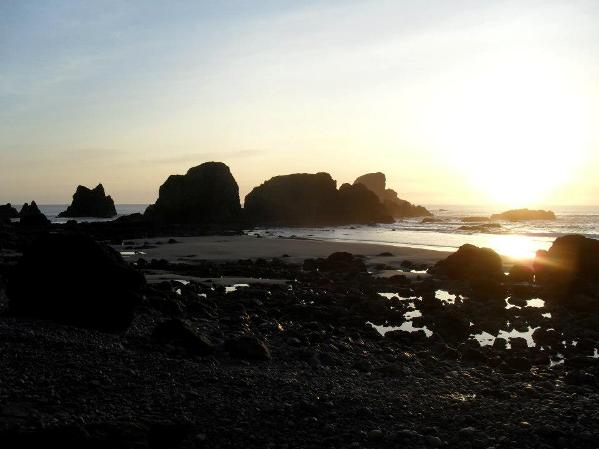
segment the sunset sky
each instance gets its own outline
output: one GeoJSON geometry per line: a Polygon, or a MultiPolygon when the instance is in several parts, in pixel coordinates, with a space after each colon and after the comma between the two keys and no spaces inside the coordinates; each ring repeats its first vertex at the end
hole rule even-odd
{"type": "Polygon", "coordinates": [[[552,204],[599,204],[599,1],[585,1],[407,1],[51,1],[4,0],[0,2],[0,202],[68,203],[77,183],[93,186],[101,181],[117,203],[152,203],[165,177],[210,160],[227,162],[239,184],[242,197],[254,186],[277,174],[327,171],[341,184],[367,172],[382,171],[401,197],[420,204],[495,204],[521,206],[552,204]]]}

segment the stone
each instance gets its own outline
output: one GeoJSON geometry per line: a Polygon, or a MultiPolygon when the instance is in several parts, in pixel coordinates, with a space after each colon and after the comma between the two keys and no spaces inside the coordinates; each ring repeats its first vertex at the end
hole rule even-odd
{"type": "Polygon", "coordinates": [[[510,210],[497,214],[491,215],[490,219],[493,220],[520,221],[537,220],[555,220],[556,218],[554,212],[546,210],[530,210],[525,208],[523,209],[518,209],[510,210]]]}
{"type": "Polygon", "coordinates": [[[4,205],[0,205],[0,219],[8,220],[19,217],[19,214],[17,210],[9,203],[8,203],[4,205]]]}
{"type": "Polygon", "coordinates": [[[451,279],[462,280],[471,280],[479,278],[486,278],[496,280],[501,280],[504,276],[501,257],[494,251],[488,248],[482,248],[469,244],[465,244],[460,247],[457,252],[453,253],[445,259],[438,262],[428,271],[431,273],[437,275],[445,276],[451,279]]]}
{"type": "Polygon", "coordinates": [[[528,266],[520,264],[515,264],[510,270],[508,277],[508,281],[514,283],[519,283],[523,282],[528,283],[532,283],[534,279],[534,272],[532,268],[528,266]]]}
{"type": "Polygon", "coordinates": [[[393,219],[375,194],[363,185],[359,184],[356,185],[344,184],[339,188],[338,195],[339,217],[341,223],[361,224],[376,223],[392,223],[393,219]]]}
{"type": "Polygon", "coordinates": [[[72,218],[83,217],[106,218],[111,218],[117,215],[113,199],[105,194],[104,188],[102,184],[98,184],[94,189],[90,189],[84,186],[79,185],[74,193],[71,205],[64,211],[59,214],[59,217],[67,217],[72,218]]]}
{"type": "Polygon", "coordinates": [[[374,193],[375,193],[390,215],[394,218],[425,217],[429,217],[433,215],[425,208],[421,206],[417,206],[405,200],[398,198],[397,192],[391,189],[386,189],[386,176],[381,172],[364,174],[354,181],[354,185],[361,184],[374,193]]]}
{"type": "Polygon", "coordinates": [[[241,215],[241,209],[238,185],[230,171],[228,166],[220,162],[207,162],[189,169],[185,175],[171,175],[160,188],[158,198],[155,204],[149,206],[145,212],[145,217],[154,221],[167,223],[180,224],[227,225],[239,222],[241,215]]]}
{"type": "Polygon", "coordinates": [[[182,347],[192,354],[197,355],[208,355],[214,353],[214,346],[207,337],[203,335],[196,330],[188,323],[179,319],[172,319],[158,324],[155,328],[152,334],[152,339],[158,342],[171,344],[182,347]]]}
{"type": "Polygon", "coordinates": [[[225,341],[225,349],[232,357],[252,361],[265,361],[271,359],[271,354],[269,349],[263,341],[253,336],[242,336],[225,341]]]}
{"type": "Polygon", "coordinates": [[[141,294],[145,284],[145,277],[124,261],[118,252],[107,246],[96,242],[91,237],[79,234],[61,233],[49,233],[41,236],[28,248],[8,280],[7,293],[9,300],[9,310],[13,315],[48,319],[63,323],[109,331],[125,330],[132,321],[135,308],[141,300],[141,294]]]}
{"type": "Polygon", "coordinates": [[[35,201],[32,201],[31,204],[25,203],[22,207],[19,213],[20,220],[20,224],[24,226],[34,227],[35,226],[46,226],[50,224],[50,220],[41,212],[35,201]]]}

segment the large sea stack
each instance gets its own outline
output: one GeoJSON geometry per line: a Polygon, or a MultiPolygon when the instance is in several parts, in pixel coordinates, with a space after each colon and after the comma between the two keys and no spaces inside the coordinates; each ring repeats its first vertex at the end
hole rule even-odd
{"type": "Polygon", "coordinates": [[[520,221],[537,220],[555,220],[556,217],[553,211],[547,210],[532,210],[524,208],[525,209],[518,209],[510,210],[497,214],[493,214],[489,219],[493,220],[520,221]]]}
{"type": "Polygon", "coordinates": [[[155,204],[148,207],[145,212],[146,217],[159,222],[178,224],[227,224],[236,222],[240,219],[241,210],[238,185],[226,164],[219,162],[208,162],[192,168],[184,175],[171,175],[159,189],[159,196],[155,204]]]}
{"type": "Polygon", "coordinates": [[[260,225],[315,226],[392,222],[392,218],[374,194],[362,186],[342,185],[338,191],[335,180],[327,173],[306,174],[302,173],[274,177],[252,190],[245,198],[245,210],[247,219],[252,223],[260,225]]]}
{"type": "Polygon", "coordinates": [[[106,218],[111,218],[117,215],[113,199],[105,194],[104,187],[100,184],[93,189],[90,189],[84,186],[79,185],[73,197],[72,204],[64,211],[59,214],[59,217],[67,217],[72,218],[83,217],[106,218]]]}
{"type": "Polygon", "coordinates": [[[428,216],[433,216],[427,209],[422,206],[418,206],[399,198],[397,192],[391,189],[386,189],[386,178],[384,173],[378,172],[363,175],[359,177],[354,181],[354,185],[359,184],[363,185],[376,194],[385,207],[388,213],[395,218],[404,218],[428,216]]]}

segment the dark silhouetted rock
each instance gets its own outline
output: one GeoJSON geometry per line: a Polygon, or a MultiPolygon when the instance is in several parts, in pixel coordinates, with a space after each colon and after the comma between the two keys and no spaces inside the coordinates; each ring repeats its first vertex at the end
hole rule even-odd
{"type": "Polygon", "coordinates": [[[334,252],[325,259],[305,259],[303,267],[305,271],[317,271],[341,273],[357,273],[366,272],[367,270],[366,266],[360,257],[356,257],[350,253],[344,252],[334,252]]]}
{"type": "Polygon", "coordinates": [[[371,190],[360,184],[353,185],[347,184],[343,184],[338,191],[338,204],[340,208],[339,218],[342,223],[366,224],[371,223],[393,223],[393,218],[387,211],[385,207],[371,190]]]}
{"type": "Polygon", "coordinates": [[[43,234],[25,251],[23,257],[9,278],[7,290],[10,311],[16,315],[50,319],[58,322],[103,330],[123,330],[130,324],[145,281],[144,276],[128,265],[116,251],[109,247],[98,243],[84,234],[43,234]]]}
{"type": "Polygon", "coordinates": [[[531,267],[519,264],[515,264],[510,270],[508,277],[508,281],[515,283],[523,282],[532,283],[534,279],[534,272],[531,267]]]}
{"type": "Polygon", "coordinates": [[[227,340],[225,343],[225,349],[232,357],[247,360],[254,360],[261,361],[268,360],[272,357],[270,351],[264,342],[253,336],[242,336],[237,338],[227,340]]]}
{"type": "Polygon", "coordinates": [[[494,250],[487,248],[480,248],[470,244],[465,244],[458,249],[458,251],[452,254],[445,259],[437,262],[429,272],[438,275],[446,276],[452,279],[463,280],[471,280],[481,278],[495,279],[498,280],[504,277],[501,258],[494,250]]]}
{"type": "Polygon", "coordinates": [[[253,223],[267,225],[318,226],[325,225],[338,224],[338,193],[336,187],[336,181],[327,173],[307,174],[303,173],[274,177],[255,188],[246,196],[244,206],[247,218],[253,223]]]}
{"type": "Polygon", "coordinates": [[[214,352],[214,347],[208,338],[201,334],[191,327],[189,323],[183,321],[178,319],[173,319],[158,324],[152,334],[152,338],[156,341],[162,343],[167,343],[183,347],[191,354],[200,355],[208,355],[214,352]]]}
{"type": "Polygon", "coordinates": [[[185,175],[171,175],[160,188],[159,197],[154,205],[149,206],[144,213],[146,217],[160,222],[180,224],[228,224],[239,220],[241,211],[238,186],[227,165],[220,162],[207,162],[189,169],[185,175]]]}
{"type": "Polygon", "coordinates": [[[386,177],[382,172],[364,174],[354,181],[354,185],[361,184],[376,194],[387,210],[388,214],[395,218],[403,218],[429,216],[433,216],[427,209],[421,206],[417,206],[405,200],[398,198],[397,192],[391,189],[386,189],[386,177]]]}
{"type": "Polygon", "coordinates": [[[20,221],[20,225],[28,227],[34,227],[47,226],[51,224],[50,220],[40,211],[35,201],[32,201],[31,204],[25,203],[22,207],[19,213],[20,221]]]}
{"type": "Polygon", "coordinates": [[[535,220],[555,220],[556,218],[555,214],[551,211],[541,210],[516,209],[503,212],[499,214],[494,214],[490,217],[492,221],[493,220],[522,221],[535,220]]]}
{"type": "Polygon", "coordinates": [[[113,199],[106,195],[102,184],[98,184],[94,189],[90,189],[84,186],[78,186],[73,198],[71,205],[64,211],[59,214],[59,217],[84,217],[107,218],[111,218],[117,215],[113,199]]]}
{"type": "Polygon", "coordinates": [[[548,251],[538,251],[534,265],[536,281],[541,284],[562,289],[578,289],[590,284],[599,284],[599,240],[587,238],[581,235],[568,235],[556,239],[548,251]]]}
{"type": "Polygon", "coordinates": [[[9,203],[8,203],[4,205],[0,205],[0,219],[9,219],[18,218],[19,214],[17,210],[9,203]]]}

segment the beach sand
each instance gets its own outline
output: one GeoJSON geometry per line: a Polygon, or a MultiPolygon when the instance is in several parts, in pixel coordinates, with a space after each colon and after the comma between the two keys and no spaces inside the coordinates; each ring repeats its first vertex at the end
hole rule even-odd
{"type": "MultiPolygon", "coordinates": [[[[286,262],[299,263],[308,258],[326,257],[335,252],[342,251],[365,256],[368,264],[375,264],[382,263],[399,268],[402,261],[407,260],[417,265],[430,265],[450,254],[448,252],[398,246],[364,243],[328,241],[305,239],[277,238],[259,238],[247,235],[233,236],[172,237],[179,243],[167,244],[168,238],[159,239],[163,243],[155,245],[157,240],[147,241],[151,247],[140,249],[144,254],[131,254],[125,252],[126,258],[165,259],[171,262],[191,262],[203,260],[214,261],[236,261],[240,259],[275,258],[284,258],[286,262]],[[382,253],[391,253],[393,256],[381,256],[382,253]]],[[[141,248],[146,241],[141,239],[132,241],[132,246],[141,248]]],[[[128,251],[118,246],[114,248],[121,251],[128,251]]]]}

